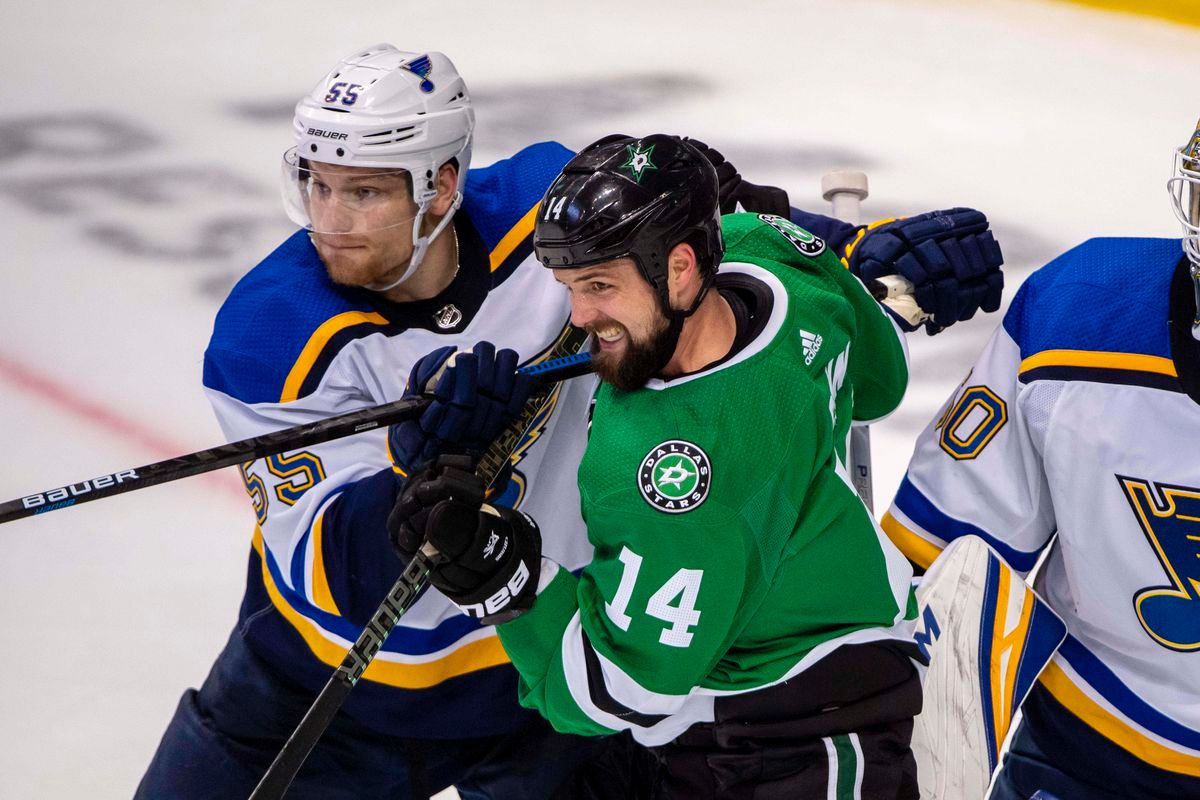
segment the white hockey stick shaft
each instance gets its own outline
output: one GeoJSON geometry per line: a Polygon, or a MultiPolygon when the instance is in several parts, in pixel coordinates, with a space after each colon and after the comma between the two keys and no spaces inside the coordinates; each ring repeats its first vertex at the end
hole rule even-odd
{"type": "MultiPolygon", "coordinates": [[[[831,171],[821,178],[822,197],[831,203],[833,217],[855,225],[861,224],[861,203],[869,194],[868,181],[865,173],[856,171],[831,171]]],[[[869,425],[852,425],[848,452],[850,472],[853,483],[868,511],[874,514],[869,425]]]]}

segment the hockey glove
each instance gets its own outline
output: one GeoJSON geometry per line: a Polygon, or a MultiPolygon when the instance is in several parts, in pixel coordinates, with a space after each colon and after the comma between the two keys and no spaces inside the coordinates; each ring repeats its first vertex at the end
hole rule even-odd
{"type": "Polygon", "coordinates": [[[496,350],[490,342],[480,342],[469,352],[455,353],[452,347],[443,347],[419,359],[410,373],[408,390],[411,394],[433,393],[433,401],[420,417],[391,426],[388,433],[389,447],[393,461],[406,475],[442,453],[465,454],[477,459],[494,439],[520,412],[531,390],[533,380],[527,375],[517,373],[518,354],[510,349],[496,350]]]}
{"type": "Polygon", "coordinates": [[[491,507],[483,502],[485,488],[482,481],[470,471],[470,461],[460,456],[444,456],[411,478],[389,517],[388,524],[394,546],[402,558],[409,558],[427,541],[437,552],[429,581],[465,613],[487,624],[497,624],[514,619],[533,605],[540,571],[541,549],[540,531],[531,517],[512,509],[491,507]]]}
{"type": "MultiPolygon", "coordinates": [[[[851,271],[885,304],[906,330],[914,330],[922,323],[931,336],[956,322],[969,319],[980,309],[990,313],[999,309],[1003,284],[1002,253],[990,230],[987,218],[979,211],[967,207],[925,213],[914,217],[883,221],[866,227],[846,248],[844,260],[851,271]],[[889,277],[897,275],[909,281],[915,309],[887,300],[889,277]]],[[[890,299],[895,301],[899,293],[892,284],[890,299]]]]}
{"type": "Polygon", "coordinates": [[[779,215],[787,219],[790,211],[788,196],[784,190],[777,187],[756,185],[744,180],[733,165],[718,151],[695,139],[685,140],[703,154],[715,168],[718,179],[718,199],[720,212],[724,214],[733,213],[738,210],[779,215]]]}

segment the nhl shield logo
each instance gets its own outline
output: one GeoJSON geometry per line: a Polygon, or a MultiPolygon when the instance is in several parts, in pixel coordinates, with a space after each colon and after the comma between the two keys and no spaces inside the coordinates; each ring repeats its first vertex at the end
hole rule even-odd
{"type": "Polygon", "coordinates": [[[696,444],[681,440],[668,440],[651,449],[641,461],[638,474],[639,489],[646,502],[662,512],[676,514],[691,511],[703,503],[708,496],[711,483],[711,465],[707,454],[696,444]]]}
{"type": "Polygon", "coordinates": [[[440,329],[447,330],[455,327],[463,320],[463,313],[453,304],[447,304],[434,314],[434,319],[435,323],[440,329]]]}

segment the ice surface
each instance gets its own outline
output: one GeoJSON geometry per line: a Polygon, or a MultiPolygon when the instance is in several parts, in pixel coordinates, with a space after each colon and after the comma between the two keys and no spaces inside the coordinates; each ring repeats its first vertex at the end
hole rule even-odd
{"type": "MultiPolygon", "coordinates": [[[[862,168],[871,176],[867,218],[966,204],[986,210],[1009,259],[1009,292],[1035,266],[1084,237],[1109,234],[1177,235],[1164,190],[1171,148],[1182,142],[1200,111],[1183,88],[1200,70],[1200,31],[1061,3],[820,0],[742,4],[690,2],[561,4],[531,2],[342,5],[296,0],[286,5],[197,1],[186,7],[127,0],[89,4],[51,0],[26,6],[5,27],[0,88],[0,248],[6,255],[0,315],[0,495],[4,499],[214,445],[221,439],[200,389],[200,359],[219,302],[234,280],[290,230],[276,199],[277,160],[288,145],[290,107],[342,54],[385,39],[407,49],[442,49],[455,60],[478,102],[476,164],[487,164],[528,142],[552,136],[575,148],[611,131],[688,133],[721,149],[752,180],[785,186],[799,205],[819,206],[819,177],[830,168],[862,168]]],[[[0,798],[130,797],[183,688],[201,681],[236,617],[253,518],[231,470],[7,525],[0,532],[0,798]]],[[[878,503],[885,504],[901,475],[913,438],[958,381],[998,319],[975,320],[936,338],[913,337],[914,382],[902,411],[873,430],[878,503]]]]}

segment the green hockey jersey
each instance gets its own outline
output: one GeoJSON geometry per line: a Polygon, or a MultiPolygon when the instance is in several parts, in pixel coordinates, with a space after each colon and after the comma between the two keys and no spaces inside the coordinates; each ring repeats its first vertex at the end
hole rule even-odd
{"type": "Polygon", "coordinates": [[[701,371],[625,393],[605,384],[598,391],[587,450],[578,472],[583,514],[596,555],[578,578],[544,559],[538,597],[531,611],[498,629],[502,642],[521,675],[521,702],[540,710],[558,730],[591,735],[629,729],[643,745],[666,744],[694,723],[713,720],[714,701],[722,695],[750,692],[792,678],[842,644],[912,637],[911,568],[874,522],[854,491],[844,462],[850,421],[883,417],[899,404],[908,378],[903,338],[882,309],[819,239],[778,216],[739,214],[722,218],[727,248],[716,289],[739,297],[752,312],[750,334],[730,357],[701,371]]]}

